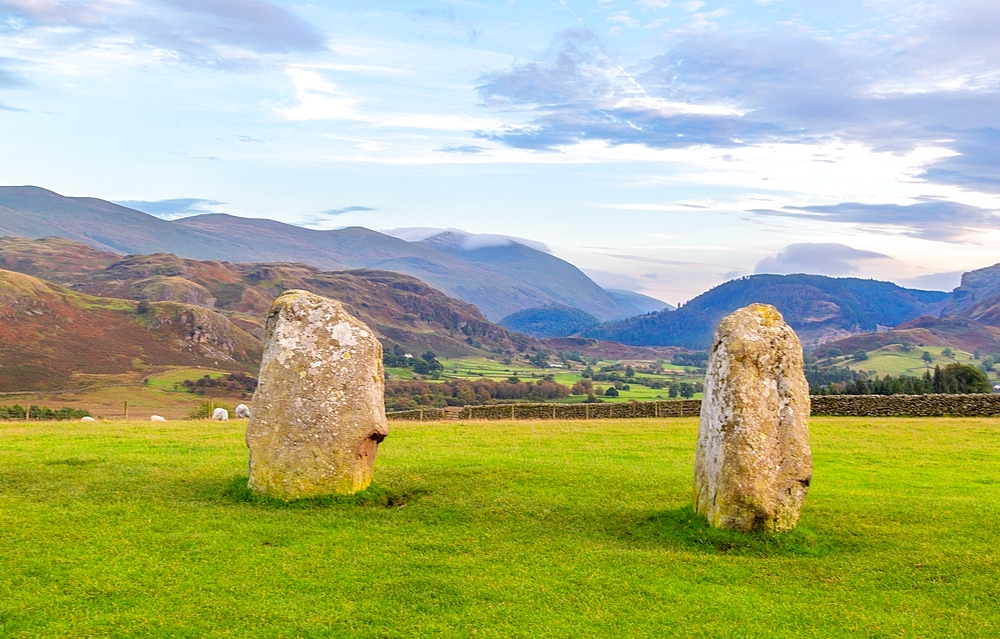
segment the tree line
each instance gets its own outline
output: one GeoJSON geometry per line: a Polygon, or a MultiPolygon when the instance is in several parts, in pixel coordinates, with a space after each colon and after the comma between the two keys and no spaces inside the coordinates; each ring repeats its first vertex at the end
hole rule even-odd
{"type": "Polygon", "coordinates": [[[449,380],[439,383],[433,383],[421,380],[391,381],[385,383],[385,405],[387,410],[405,410],[423,407],[463,406],[473,404],[485,404],[511,400],[522,400],[547,401],[566,398],[570,393],[570,388],[546,378],[530,382],[512,377],[506,381],[498,381],[486,378],[478,380],[449,380]]]}
{"type": "Polygon", "coordinates": [[[936,366],[933,373],[926,371],[921,377],[901,375],[896,377],[889,375],[883,377],[875,376],[871,378],[847,369],[837,369],[819,372],[806,373],[810,383],[810,393],[816,395],[867,395],[871,394],[884,395],[906,394],[917,395],[937,393],[948,394],[991,393],[993,389],[986,375],[979,369],[971,366],[955,363],[944,367],[936,366]],[[822,379],[826,383],[816,383],[822,379]]]}

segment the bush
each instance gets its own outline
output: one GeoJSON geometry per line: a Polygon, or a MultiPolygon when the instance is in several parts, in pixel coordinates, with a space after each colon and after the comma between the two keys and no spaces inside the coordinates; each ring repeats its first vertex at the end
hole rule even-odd
{"type": "Polygon", "coordinates": [[[230,417],[233,417],[235,412],[234,408],[226,404],[212,401],[203,402],[189,414],[188,419],[207,419],[211,418],[215,408],[223,408],[229,412],[230,417]]]}
{"type": "Polygon", "coordinates": [[[207,374],[203,377],[195,381],[191,380],[185,380],[181,383],[188,391],[196,394],[203,395],[210,389],[226,393],[238,394],[248,398],[257,388],[257,379],[252,376],[242,372],[234,372],[224,377],[214,378],[207,374]]]}
{"type": "Polygon", "coordinates": [[[610,387],[605,391],[604,395],[608,397],[617,397],[619,396],[619,392],[614,386],[610,387]]]}

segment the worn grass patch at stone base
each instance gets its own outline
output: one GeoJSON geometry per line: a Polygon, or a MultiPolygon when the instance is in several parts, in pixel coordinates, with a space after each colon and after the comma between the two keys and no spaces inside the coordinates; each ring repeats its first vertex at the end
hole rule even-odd
{"type": "Polygon", "coordinates": [[[771,557],[817,557],[825,555],[835,550],[834,540],[803,525],[790,532],[780,533],[744,533],[710,527],[705,518],[696,513],[690,505],[654,514],[637,524],[627,533],[632,540],[646,539],[652,542],[676,545],[679,549],[715,554],[728,554],[742,556],[766,558],[771,557]]]}
{"type": "Polygon", "coordinates": [[[393,424],[376,460],[375,486],[355,496],[284,503],[246,494],[247,452],[242,423],[207,422],[0,423],[0,637],[693,637],[1000,637],[1000,420],[815,418],[811,425],[815,472],[799,525],[792,533],[744,535],[711,529],[690,510],[696,419],[393,424]]]}
{"type": "Polygon", "coordinates": [[[305,498],[287,501],[253,492],[248,486],[248,476],[242,475],[233,478],[228,486],[223,490],[222,495],[236,502],[248,503],[273,508],[294,508],[301,509],[362,506],[369,507],[400,508],[406,505],[427,491],[420,488],[390,488],[374,483],[364,490],[352,495],[330,495],[305,498]]]}

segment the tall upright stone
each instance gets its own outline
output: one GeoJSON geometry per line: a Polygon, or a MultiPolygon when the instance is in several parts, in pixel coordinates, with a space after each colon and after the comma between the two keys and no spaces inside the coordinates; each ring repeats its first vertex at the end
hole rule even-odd
{"type": "Polygon", "coordinates": [[[695,509],[715,527],[744,531],[786,531],[795,528],[811,480],[812,466],[808,427],[810,406],[801,345],[795,333],[772,305],[753,304],[736,311],[722,320],[715,334],[708,365],[696,454],[693,499],[695,509]]]}
{"type": "Polygon", "coordinates": [[[299,290],[288,290],[274,302],[267,318],[264,353],[246,436],[250,454],[250,490],[287,500],[329,494],[350,494],[365,488],[371,483],[378,444],[388,435],[384,404],[384,380],[381,345],[367,325],[348,314],[339,302],[299,290]]]}

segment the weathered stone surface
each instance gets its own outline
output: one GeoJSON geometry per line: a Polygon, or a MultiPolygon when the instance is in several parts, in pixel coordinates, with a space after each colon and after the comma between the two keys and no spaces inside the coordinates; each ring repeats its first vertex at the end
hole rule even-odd
{"type": "Polygon", "coordinates": [[[736,311],[722,320],[715,335],[708,365],[695,462],[694,507],[716,527],[745,531],[785,531],[794,529],[812,477],[812,464],[808,428],[810,405],[808,386],[803,371],[803,355],[799,339],[772,305],[753,304],[736,311]]]}
{"type": "Polygon", "coordinates": [[[339,302],[299,290],[285,291],[272,305],[266,324],[265,348],[247,432],[247,444],[250,449],[250,489],[287,500],[326,494],[351,494],[370,485],[378,443],[388,434],[384,405],[384,380],[381,345],[367,325],[348,314],[339,302]]]}

